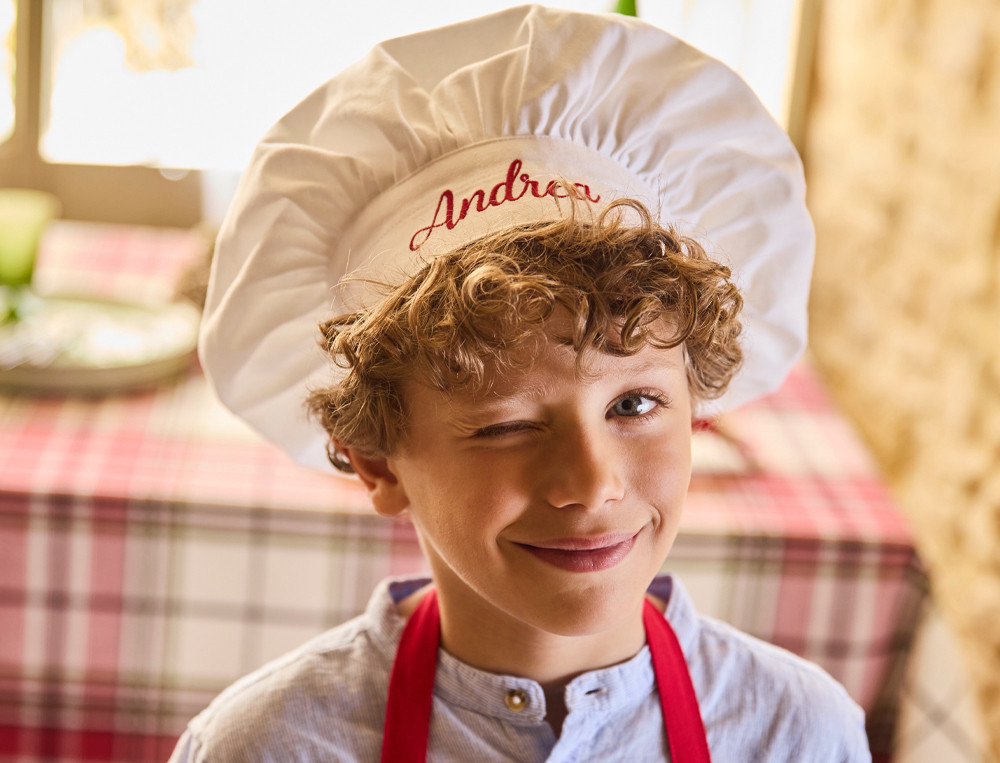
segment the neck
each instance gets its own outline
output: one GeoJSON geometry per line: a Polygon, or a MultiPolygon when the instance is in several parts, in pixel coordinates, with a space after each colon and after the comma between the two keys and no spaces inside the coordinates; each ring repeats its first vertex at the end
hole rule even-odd
{"type": "MultiPolygon", "coordinates": [[[[564,698],[566,685],[580,674],[618,664],[632,658],[645,644],[645,632],[642,620],[642,598],[632,607],[624,607],[621,615],[599,632],[555,633],[512,616],[479,596],[455,578],[446,574],[435,576],[441,622],[441,646],[459,660],[473,667],[492,673],[533,679],[541,685],[546,698],[546,718],[558,737],[567,712],[564,698]]],[[[401,613],[408,618],[428,589],[421,589],[399,604],[401,613]]]]}
{"type": "Polygon", "coordinates": [[[596,633],[568,634],[553,633],[513,617],[480,598],[462,585],[454,585],[448,580],[437,580],[437,586],[441,616],[442,646],[457,659],[484,671],[533,679],[545,689],[547,695],[561,695],[566,684],[582,673],[618,664],[632,658],[645,644],[645,634],[642,622],[641,600],[628,616],[608,629],[596,633]]]}

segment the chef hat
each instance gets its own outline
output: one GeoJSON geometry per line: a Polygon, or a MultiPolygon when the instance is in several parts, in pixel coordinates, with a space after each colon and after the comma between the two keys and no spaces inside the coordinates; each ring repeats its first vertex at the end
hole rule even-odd
{"type": "Polygon", "coordinates": [[[304,402],[309,389],[335,384],[337,371],[317,345],[319,321],[351,308],[338,285],[346,275],[396,282],[415,271],[431,257],[498,229],[559,216],[560,197],[573,187],[579,204],[597,209],[620,197],[637,198],[666,224],[700,241],[712,257],[730,266],[744,297],[744,365],[714,409],[724,411],[776,388],[804,347],[813,240],[800,162],[788,138],[741,79],[726,66],[651,25],[632,18],[523,6],[462,23],[386,41],[308,96],[267,133],[253,155],[218,237],[200,344],[202,364],[223,403],[302,464],[328,471],[325,431],[307,417],[304,402]]]}

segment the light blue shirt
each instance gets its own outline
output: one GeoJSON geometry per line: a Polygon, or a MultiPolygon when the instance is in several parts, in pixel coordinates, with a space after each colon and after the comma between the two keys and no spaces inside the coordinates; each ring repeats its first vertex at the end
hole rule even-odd
{"type": "MultiPolygon", "coordinates": [[[[190,761],[360,761],[379,761],[387,690],[394,654],[405,623],[394,604],[427,582],[426,578],[384,581],[374,593],[364,613],[236,682],[190,723],[170,762],[190,761]]],[[[871,761],[861,710],[829,675],[806,661],[695,612],[689,597],[675,578],[660,577],[649,591],[668,602],[665,614],[682,644],[700,706],[714,763],[807,761],[811,763],[871,761]]],[[[441,651],[436,673],[428,761],[627,761],[669,761],[660,705],[648,649],[644,649],[626,663],[580,675],[568,685],[565,697],[568,713],[559,739],[545,720],[545,699],[541,686],[532,680],[482,672],[441,651]],[[507,696],[518,691],[528,701],[508,707],[507,696]]]]}

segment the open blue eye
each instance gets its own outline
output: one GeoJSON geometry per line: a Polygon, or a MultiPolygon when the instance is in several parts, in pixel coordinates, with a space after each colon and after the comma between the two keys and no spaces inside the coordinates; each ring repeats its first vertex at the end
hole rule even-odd
{"type": "Polygon", "coordinates": [[[658,401],[648,396],[637,394],[631,394],[622,397],[615,401],[611,409],[615,415],[626,417],[631,417],[640,416],[650,412],[658,405],[658,401]]]}

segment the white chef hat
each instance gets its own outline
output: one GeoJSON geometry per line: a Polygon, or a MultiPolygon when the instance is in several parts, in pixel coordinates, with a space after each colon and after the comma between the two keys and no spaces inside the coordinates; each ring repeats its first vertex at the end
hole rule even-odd
{"type": "Polygon", "coordinates": [[[338,285],[346,274],[393,281],[416,271],[430,257],[498,229],[558,216],[559,180],[575,184],[583,203],[598,208],[621,196],[642,200],[663,222],[699,240],[712,256],[730,266],[744,297],[744,365],[714,409],[724,411],[777,388],[806,343],[806,307],[813,252],[813,230],[805,204],[801,164],[788,138],[743,81],[726,66],[659,29],[635,19],[526,6],[385,42],[308,96],[269,131],[255,151],[218,237],[200,344],[201,363],[224,404],[304,465],[328,471],[325,431],[305,414],[307,390],[335,382],[336,370],[317,345],[319,321],[348,309],[338,285]]]}

